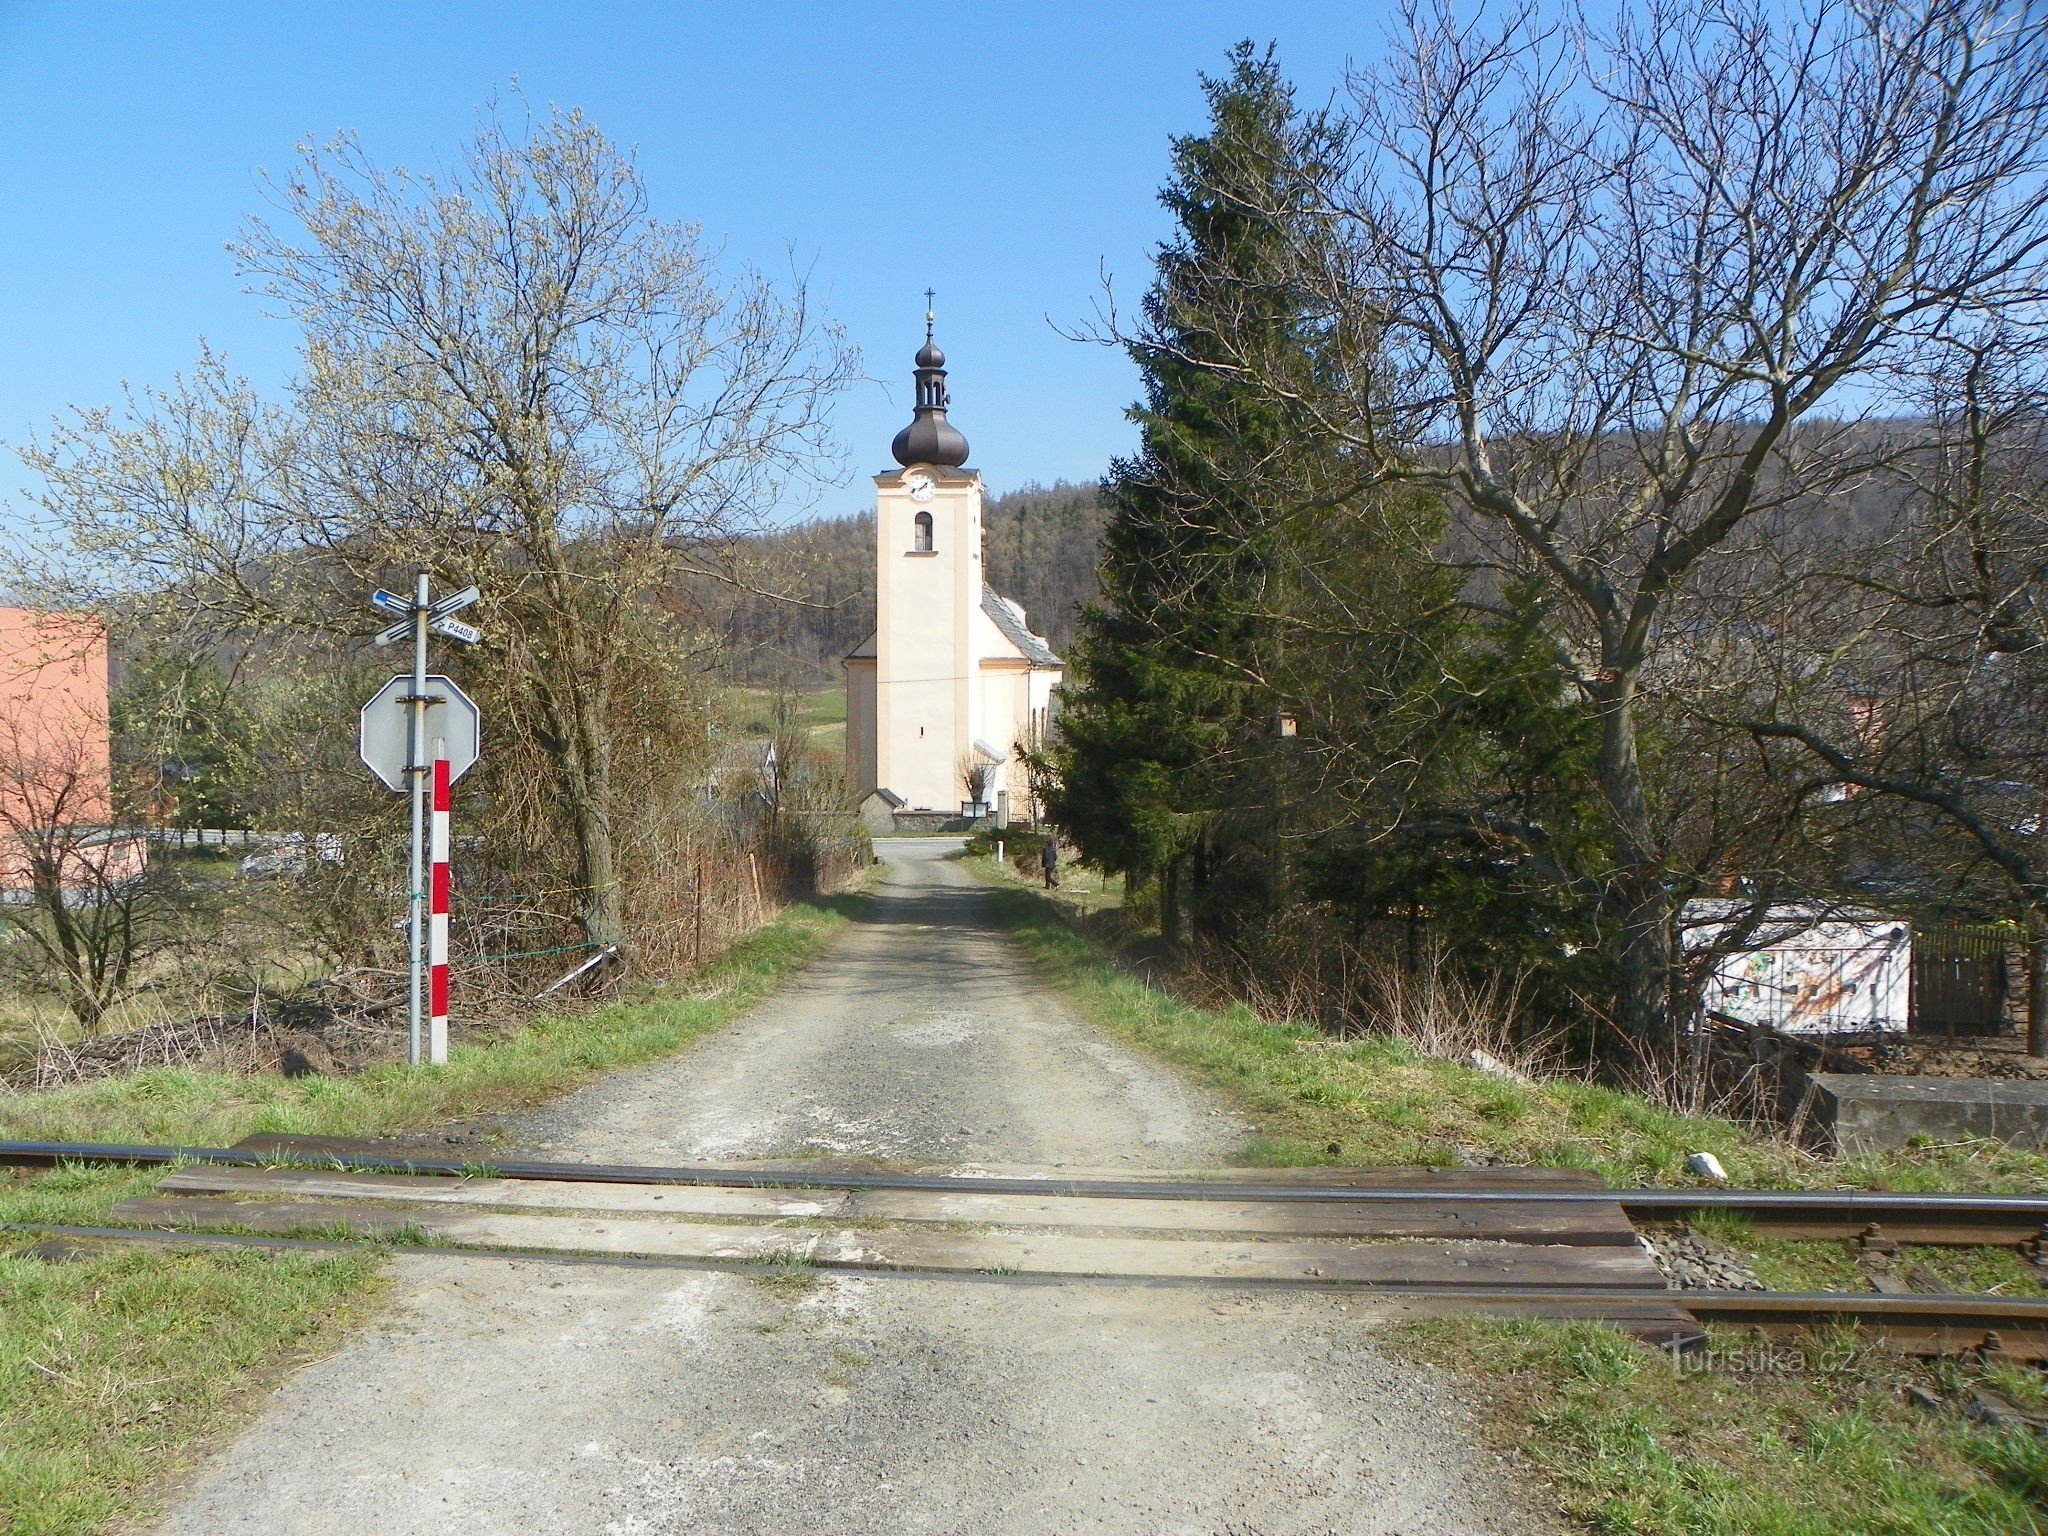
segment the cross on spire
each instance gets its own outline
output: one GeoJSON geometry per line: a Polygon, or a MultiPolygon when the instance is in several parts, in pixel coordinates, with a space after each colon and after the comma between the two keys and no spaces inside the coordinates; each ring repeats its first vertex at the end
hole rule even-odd
{"type": "Polygon", "coordinates": [[[935,297],[935,290],[928,287],[924,292],[927,302],[927,312],[926,316],[927,328],[927,341],[931,340],[935,318],[933,304],[935,297]]]}

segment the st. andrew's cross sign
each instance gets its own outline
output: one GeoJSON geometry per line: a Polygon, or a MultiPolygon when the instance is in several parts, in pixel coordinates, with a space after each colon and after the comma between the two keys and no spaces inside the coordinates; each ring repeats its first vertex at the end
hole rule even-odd
{"type": "MultiPolygon", "coordinates": [[[[408,898],[410,954],[410,1061],[421,1064],[423,1006],[427,1000],[429,964],[446,976],[446,805],[437,803],[434,819],[437,859],[430,955],[426,800],[432,778],[438,801],[445,800],[447,787],[477,761],[480,745],[480,710],[450,679],[427,672],[427,642],[430,631],[466,645],[481,640],[481,631],[451,616],[478,601],[481,592],[473,585],[434,601],[426,571],[420,571],[411,600],[379,588],[370,599],[375,608],[399,618],[375,637],[379,646],[412,639],[412,670],[389,681],[361,712],[359,754],[380,780],[395,790],[411,791],[411,854],[408,898]],[[436,759],[446,760],[446,772],[435,770],[436,759]]],[[[434,1064],[446,1060],[445,983],[435,989],[435,1013],[429,1053],[434,1064]]]]}

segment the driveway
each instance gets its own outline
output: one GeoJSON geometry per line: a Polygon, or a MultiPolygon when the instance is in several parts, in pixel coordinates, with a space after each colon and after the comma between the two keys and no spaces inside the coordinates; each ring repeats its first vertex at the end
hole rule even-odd
{"type": "MultiPolygon", "coordinates": [[[[1478,1446],[1455,1390],[1435,1372],[1388,1354],[1342,1297],[1098,1283],[1027,1285],[997,1279],[851,1276],[771,1269],[749,1275],[422,1255],[395,1257],[396,1296],[381,1322],[287,1382],[239,1440],[193,1480],[161,1528],[174,1533],[707,1532],[1524,1532],[1552,1527],[1547,1500],[1478,1446]]],[[[552,1159],[647,1162],[834,1156],[913,1163],[1173,1167],[1228,1163],[1247,1131],[1228,1105],[1081,1023],[990,923],[987,898],[935,839],[885,841],[888,879],[849,934],[783,992],[689,1053],[570,1094],[513,1124],[524,1149],[552,1159]]]]}

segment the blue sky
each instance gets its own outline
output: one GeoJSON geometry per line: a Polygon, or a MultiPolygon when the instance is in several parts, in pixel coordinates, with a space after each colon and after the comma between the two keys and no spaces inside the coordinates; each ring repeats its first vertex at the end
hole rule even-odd
{"type": "MultiPolygon", "coordinates": [[[[1307,102],[1322,99],[1350,56],[1369,57],[1382,38],[1382,8],[1325,4],[888,5],[77,3],[0,0],[0,441],[14,443],[68,406],[112,402],[122,382],[159,383],[190,363],[202,335],[265,386],[289,373],[294,334],[246,293],[222,244],[261,201],[255,173],[287,165],[297,139],[353,128],[382,163],[429,164],[449,156],[472,126],[478,104],[514,82],[532,104],[578,105],[614,139],[637,148],[657,213],[700,222],[735,258],[786,271],[793,256],[860,345],[874,380],[843,401],[837,419],[850,451],[843,482],[816,510],[855,511],[908,409],[908,360],[920,339],[921,289],[935,286],[958,420],[991,487],[1097,475],[1131,440],[1122,415],[1137,382],[1123,357],[1055,334],[1089,317],[1106,270],[1126,300],[1142,291],[1166,219],[1156,203],[1171,134],[1201,127],[1200,70],[1216,71],[1236,38],[1276,41],[1307,102]]],[[[0,467],[0,489],[12,495],[26,477],[10,453],[0,467]]]]}

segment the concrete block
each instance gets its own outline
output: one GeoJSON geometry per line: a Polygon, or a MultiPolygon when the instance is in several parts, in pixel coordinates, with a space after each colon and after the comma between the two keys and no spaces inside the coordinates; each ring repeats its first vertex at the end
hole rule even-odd
{"type": "Polygon", "coordinates": [[[1810,1088],[1809,1123],[1824,1131],[1837,1154],[1848,1156],[1902,1147],[1921,1136],[1940,1143],[1987,1138],[2030,1149],[2048,1148],[2048,1081],[1834,1074],[1809,1074],[1791,1084],[1795,1095],[1810,1088]]]}

